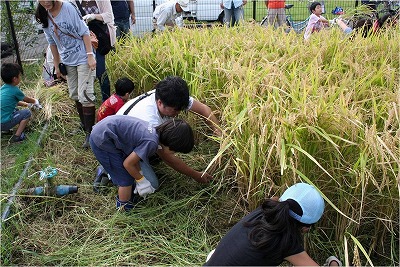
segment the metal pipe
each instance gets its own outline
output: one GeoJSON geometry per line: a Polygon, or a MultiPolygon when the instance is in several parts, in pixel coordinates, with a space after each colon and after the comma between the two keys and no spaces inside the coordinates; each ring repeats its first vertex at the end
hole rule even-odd
{"type": "MultiPolygon", "coordinates": [[[[8,201],[5,206],[1,219],[0,229],[2,229],[3,224],[7,219],[9,215],[10,211],[10,207],[13,203],[15,199],[16,194],[19,189],[26,174],[34,158],[33,157],[33,153],[31,153],[31,154],[28,161],[25,165],[23,172],[22,172],[18,181],[15,185],[8,199],[8,201]]],[[[49,122],[46,122],[37,141],[37,143],[38,147],[39,147],[44,135],[47,130],[49,122]]]]}

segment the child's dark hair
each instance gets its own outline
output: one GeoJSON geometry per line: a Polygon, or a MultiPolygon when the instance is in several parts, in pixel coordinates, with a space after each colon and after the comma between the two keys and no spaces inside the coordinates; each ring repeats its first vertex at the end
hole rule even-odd
{"type": "Polygon", "coordinates": [[[11,84],[13,80],[14,77],[18,77],[22,72],[22,70],[21,66],[15,63],[3,63],[1,67],[1,77],[4,83],[9,84],[11,84]]]}
{"type": "Polygon", "coordinates": [[[133,82],[128,78],[127,77],[123,77],[123,78],[118,79],[115,84],[115,90],[117,95],[121,96],[121,97],[126,95],[127,92],[129,94],[132,93],[135,88],[135,86],[133,82]]]}
{"type": "Polygon", "coordinates": [[[309,9],[312,14],[313,10],[314,12],[316,8],[319,4],[320,6],[322,5],[318,2],[315,2],[311,3],[311,4],[309,8],[309,9]]]}
{"type": "Polygon", "coordinates": [[[156,127],[156,130],[159,135],[159,142],[163,145],[169,147],[169,149],[175,152],[188,153],[193,149],[194,145],[194,137],[192,129],[188,123],[183,120],[179,119],[170,119],[162,124],[156,127]]]}
{"type": "Polygon", "coordinates": [[[189,104],[189,89],[187,84],[185,80],[178,76],[169,76],[156,84],[155,89],[156,90],[155,95],[156,100],[161,100],[162,103],[168,107],[172,107],[179,111],[183,110],[187,108],[189,104]]]}
{"type": "Polygon", "coordinates": [[[253,222],[245,222],[244,226],[253,227],[249,234],[249,239],[252,245],[259,249],[265,250],[265,255],[270,255],[275,260],[282,259],[287,251],[292,251],[296,248],[302,245],[302,240],[301,229],[303,226],[310,227],[310,225],[306,225],[301,223],[290,216],[289,210],[293,210],[297,214],[302,215],[303,212],[299,204],[295,201],[291,199],[282,202],[270,199],[267,199],[261,206],[263,217],[253,222]]]}

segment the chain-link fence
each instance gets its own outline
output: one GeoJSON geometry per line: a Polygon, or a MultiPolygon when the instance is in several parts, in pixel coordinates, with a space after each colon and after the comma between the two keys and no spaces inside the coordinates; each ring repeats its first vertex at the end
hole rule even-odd
{"type": "Polygon", "coordinates": [[[47,43],[40,25],[35,21],[34,14],[37,1],[33,0],[25,1],[1,1],[0,5],[1,11],[1,55],[2,61],[11,61],[13,62],[17,61],[17,53],[18,51],[22,61],[33,61],[43,57],[44,51],[47,43]]]}
{"type": "MultiPolygon", "coordinates": [[[[1,11],[1,26],[2,24],[1,38],[2,60],[16,61],[18,58],[17,53],[19,49],[20,60],[24,61],[35,60],[43,58],[44,52],[47,45],[41,26],[35,20],[34,14],[36,6],[38,2],[35,0],[23,0],[19,1],[1,1],[0,5],[1,11]]],[[[223,15],[221,5],[221,0],[190,0],[189,5],[189,11],[183,14],[187,24],[220,24],[223,19],[223,15]]],[[[152,22],[153,12],[156,6],[168,0],[134,0],[136,23],[131,25],[131,31],[136,37],[152,31],[153,27],[152,22]]],[[[399,5],[400,0],[382,1],[340,0],[323,0],[325,1],[318,1],[322,4],[326,18],[331,19],[337,16],[331,13],[337,6],[345,10],[350,10],[361,4],[368,4],[374,7],[388,5],[394,6],[399,5]]],[[[294,23],[306,20],[310,14],[309,7],[312,1],[308,0],[285,0],[286,7],[292,7],[285,9],[285,14],[287,19],[294,23]]],[[[266,6],[266,1],[262,0],[248,0],[246,5],[244,5],[244,17],[246,21],[253,21],[260,22],[267,14],[268,10],[266,6]]]]}

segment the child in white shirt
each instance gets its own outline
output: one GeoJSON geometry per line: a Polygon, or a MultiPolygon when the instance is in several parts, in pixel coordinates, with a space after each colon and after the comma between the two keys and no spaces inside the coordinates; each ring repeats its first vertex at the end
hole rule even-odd
{"type": "Polygon", "coordinates": [[[317,32],[319,32],[322,28],[330,26],[329,25],[329,21],[321,15],[323,11],[321,4],[318,2],[313,2],[310,6],[310,10],[312,14],[311,14],[305,31],[304,38],[306,40],[308,40],[312,33],[317,32]]]}

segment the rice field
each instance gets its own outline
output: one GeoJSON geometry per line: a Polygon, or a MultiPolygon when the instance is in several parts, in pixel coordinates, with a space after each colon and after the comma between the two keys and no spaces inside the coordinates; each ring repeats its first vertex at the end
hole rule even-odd
{"type": "MultiPolygon", "coordinates": [[[[336,255],[347,265],[399,265],[400,95],[399,28],[391,29],[366,39],[359,37],[349,40],[336,28],[313,35],[310,42],[304,43],[301,36],[248,23],[236,28],[183,29],[138,39],[128,39],[117,45],[116,52],[108,56],[107,65],[112,82],[125,75],[137,83],[137,94],[151,89],[154,83],[169,75],[179,75],[188,82],[192,95],[212,108],[221,122],[222,138],[215,137],[203,122],[191,113],[181,115],[193,123],[197,138],[195,150],[183,159],[195,168],[213,171],[216,179],[209,185],[201,185],[176,173],[162,163],[156,167],[161,179],[161,189],[127,215],[114,211],[116,189],[111,187],[105,195],[94,194],[91,187],[96,163],[92,154],[80,148],[84,133],[70,135],[78,125],[78,118],[64,88],[60,86],[48,90],[38,85],[34,92],[45,103],[45,111],[35,117],[38,127],[49,121],[49,130],[41,148],[34,148],[34,137],[24,146],[33,153],[34,161],[28,175],[50,165],[69,173],[60,173],[56,179],[63,183],[79,185],[79,193],[61,198],[19,196],[2,231],[1,265],[201,265],[226,231],[245,214],[256,207],[267,197],[278,196],[291,184],[302,181],[314,184],[324,196],[327,205],[323,218],[305,238],[306,250],[321,264],[329,255],[336,255]]],[[[15,180],[24,161],[19,164],[2,166],[2,177],[15,180]]],[[[5,146],[2,137],[2,160],[10,152],[15,158],[24,157],[13,148],[5,146]]],[[[25,178],[22,188],[40,184],[36,176],[25,178]]],[[[9,191],[2,188],[2,206],[9,191]]]]}

